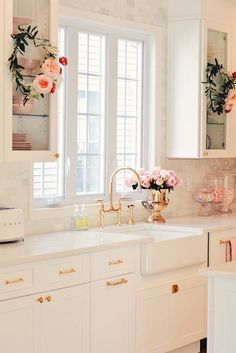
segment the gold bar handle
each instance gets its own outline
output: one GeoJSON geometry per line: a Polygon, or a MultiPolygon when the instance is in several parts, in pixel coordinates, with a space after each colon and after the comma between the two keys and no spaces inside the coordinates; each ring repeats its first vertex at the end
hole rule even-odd
{"type": "Polygon", "coordinates": [[[121,280],[114,282],[107,281],[106,284],[107,287],[120,285],[128,283],[128,280],[124,278],[121,279],[121,280]]]}
{"type": "Polygon", "coordinates": [[[220,240],[219,243],[220,245],[225,244],[227,244],[231,241],[229,240],[220,240]]]}
{"type": "Polygon", "coordinates": [[[108,263],[109,266],[120,264],[122,264],[124,261],[120,259],[112,261],[110,261],[108,263]]]}
{"type": "Polygon", "coordinates": [[[172,294],[178,293],[179,291],[179,286],[177,284],[173,284],[175,285],[172,285],[172,294]]]}
{"type": "Polygon", "coordinates": [[[73,268],[71,268],[67,270],[61,270],[59,271],[59,275],[64,275],[74,273],[77,271],[73,268]]]}
{"type": "Polygon", "coordinates": [[[21,277],[19,277],[19,278],[11,280],[7,280],[5,281],[5,285],[7,285],[19,283],[24,282],[24,279],[21,277]]]}

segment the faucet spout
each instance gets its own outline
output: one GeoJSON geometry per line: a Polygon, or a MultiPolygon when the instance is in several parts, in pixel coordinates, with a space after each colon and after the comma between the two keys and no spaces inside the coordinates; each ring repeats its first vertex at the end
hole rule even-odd
{"type": "Polygon", "coordinates": [[[115,177],[120,171],[124,170],[128,170],[132,172],[136,176],[138,185],[137,189],[141,189],[141,180],[139,175],[136,170],[130,167],[119,167],[121,168],[117,168],[112,174],[110,178],[109,185],[109,209],[114,211],[117,210],[117,207],[114,207],[113,204],[113,182],[115,177]]]}

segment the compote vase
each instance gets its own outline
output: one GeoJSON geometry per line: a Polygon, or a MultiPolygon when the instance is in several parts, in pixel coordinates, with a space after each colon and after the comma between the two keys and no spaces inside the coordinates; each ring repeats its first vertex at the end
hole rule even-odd
{"type": "Polygon", "coordinates": [[[167,196],[168,189],[157,190],[153,189],[149,189],[148,192],[148,200],[146,203],[146,208],[150,210],[151,210],[151,214],[148,218],[147,221],[153,223],[165,223],[165,220],[161,214],[161,211],[165,208],[166,208],[169,202],[169,200],[167,196]]]}

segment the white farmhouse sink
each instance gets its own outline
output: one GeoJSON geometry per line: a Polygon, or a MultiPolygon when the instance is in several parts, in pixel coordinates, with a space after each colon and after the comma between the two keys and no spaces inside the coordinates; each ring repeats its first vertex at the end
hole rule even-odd
{"type": "Polygon", "coordinates": [[[147,236],[153,236],[154,241],[142,245],[141,252],[141,271],[143,276],[164,272],[195,265],[201,264],[206,261],[207,237],[198,228],[184,227],[179,227],[164,225],[149,224],[145,223],[141,223],[133,226],[107,227],[104,231],[119,233],[126,233],[147,236]]]}

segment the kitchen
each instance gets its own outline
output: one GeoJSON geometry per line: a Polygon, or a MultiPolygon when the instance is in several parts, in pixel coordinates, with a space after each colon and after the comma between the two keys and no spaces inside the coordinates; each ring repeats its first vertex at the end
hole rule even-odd
{"type": "MultiPolygon", "coordinates": [[[[175,53],[168,57],[171,47],[167,50],[168,23],[176,24],[175,18],[184,20],[189,19],[189,25],[181,32],[190,33],[190,29],[194,28],[194,38],[199,38],[199,29],[195,23],[200,19],[213,19],[220,24],[225,23],[234,29],[234,2],[229,0],[217,1],[217,6],[213,6],[211,1],[180,1],[179,6],[175,6],[176,1],[152,0],[101,1],[61,0],[59,4],[59,16],[56,16],[56,1],[50,1],[51,30],[55,35],[50,38],[56,38],[57,22],[63,27],[68,19],[72,17],[70,25],[74,25],[76,18],[82,19],[80,24],[83,29],[89,24],[96,30],[96,24],[101,32],[101,26],[107,25],[114,37],[118,29],[123,37],[125,32],[133,38],[141,38],[145,41],[148,34],[150,78],[148,96],[150,122],[149,129],[153,132],[148,138],[145,167],[150,168],[156,165],[160,165],[167,169],[174,170],[183,180],[182,187],[169,194],[170,201],[167,208],[163,212],[167,226],[176,216],[180,219],[186,218],[186,226],[191,216],[197,214],[198,204],[193,198],[193,193],[197,187],[212,170],[220,171],[226,168],[227,163],[233,170],[235,166],[233,142],[233,129],[230,124],[234,124],[236,110],[232,110],[227,118],[230,125],[226,135],[230,140],[230,147],[219,151],[209,149],[208,155],[204,155],[205,151],[205,141],[198,128],[199,111],[195,110],[196,106],[200,106],[200,97],[194,100],[190,97],[193,90],[194,79],[189,73],[198,69],[193,67],[200,58],[199,47],[197,53],[188,46],[179,47],[179,51],[188,49],[184,55],[194,61],[187,64],[184,61],[185,69],[190,71],[184,76],[180,66],[177,71],[181,76],[181,83],[175,78],[177,85],[172,88],[181,93],[185,93],[188,98],[179,96],[180,113],[184,102],[189,119],[184,119],[184,128],[178,118],[182,113],[174,118],[180,128],[173,131],[167,123],[167,116],[170,112],[171,107],[177,112],[174,99],[170,98],[169,90],[172,83],[171,77],[167,76],[167,65],[169,60],[174,69],[179,62],[175,53]],[[183,132],[186,136],[191,136],[192,144],[186,139],[188,145],[185,146],[183,132]],[[172,136],[167,146],[168,136],[172,136]],[[200,147],[199,138],[204,148],[200,147]],[[184,144],[178,148],[180,142],[184,144]],[[194,106],[194,115],[192,110],[194,106]]],[[[0,125],[2,133],[2,140],[0,172],[1,187],[0,194],[2,206],[23,209],[24,213],[24,222],[25,244],[29,235],[36,234],[34,239],[38,239],[38,234],[71,230],[71,220],[74,204],[86,202],[82,195],[76,200],[72,198],[66,203],[56,204],[59,199],[55,196],[50,196],[50,201],[34,200],[34,170],[31,162],[51,161],[53,153],[56,159],[58,151],[55,147],[55,122],[51,121],[51,126],[41,124],[41,120],[37,118],[33,131],[36,140],[37,133],[47,127],[51,140],[43,151],[39,151],[37,145],[33,151],[18,151],[12,150],[12,132],[23,133],[22,124],[28,126],[26,119],[21,119],[19,130],[15,131],[11,123],[12,107],[10,103],[12,99],[11,82],[7,62],[12,50],[12,14],[13,10],[7,1],[2,0],[0,14],[6,20],[1,22],[1,33],[5,33],[4,38],[0,43],[1,49],[0,68],[3,79],[1,84],[0,91],[5,103],[1,105],[1,116],[0,125]]],[[[207,225],[200,227],[203,232],[210,232],[213,226],[219,222],[219,231],[225,222],[229,228],[234,226],[234,218],[226,214],[214,216],[205,217],[207,225]]],[[[96,196],[92,195],[86,207],[89,219],[89,228],[97,227],[99,220],[98,204],[96,204],[96,196]]],[[[181,351],[179,343],[173,348],[168,342],[165,347],[153,348],[153,352],[166,352],[177,349],[181,352],[198,352],[199,347],[187,348],[181,351]]],[[[148,213],[143,207],[140,202],[136,201],[134,212],[136,222],[144,221],[148,213]]],[[[42,278],[39,285],[33,290],[26,292],[22,289],[21,295],[26,296],[44,290],[60,288],[54,281],[53,287],[42,284],[42,278]]],[[[63,69],[64,74],[73,77],[74,56],[68,55],[68,66],[63,69]]],[[[104,216],[105,228],[109,225],[116,224],[116,214],[107,212],[104,216]]],[[[121,215],[121,223],[125,224],[129,216],[129,210],[124,202],[121,215]]],[[[111,158],[106,180],[108,185],[110,175],[118,166],[111,158]]],[[[235,54],[233,45],[228,59],[232,62],[228,68],[232,71],[235,67],[235,54]]],[[[15,265],[6,261],[5,265],[16,266],[13,272],[19,271],[22,265],[15,258],[15,265]]],[[[36,1],[32,14],[41,14],[40,2],[36,1]]],[[[72,89],[68,87],[70,93],[68,97],[69,103],[77,99],[72,89]]],[[[203,217],[194,216],[192,223],[201,224],[203,217]]],[[[14,17],[30,17],[30,15],[19,15],[21,9],[19,5],[14,11],[19,11],[14,17]]],[[[48,348],[42,348],[34,347],[35,351],[46,353],[48,348]]],[[[13,251],[17,257],[21,248],[19,244],[13,251]]],[[[56,109],[55,97],[52,97],[51,109],[56,109]]],[[[7,291],[2,300],[13,298],[7,291]]],[[[86,273],[86,279],[79,283],[88,283],[90,275],[86,273]]],[[[81,349],[83,353],[87,352],[90,348],[88,343],[86,347],[81,349]]],[[[173,27],[172,35],[182,35],[173,27]]],[[[111,103],[109,112],[111,116],[115,115],[111,103]]],[[[34,352],[33,347],[23,349],[27,352],[34,352]]],[[[35,109],[41,109],[40,104],[37,100],[35,109]]],[[[71,137],[75,130],[72,125],[70,129],[71,137]]],[[[70,284],[78,283],[72,277],[70,284]]],[[[229,42],[233,40],[232,28],[229,42]]],[[[197,91],[202,84],[199,79],[197,91]]],[[[61,94],[63,87],[61,87],[57,94],[61,94]]],[[[192,41],[196,48],[199,43],[192,41]]],[[[76,86],[76,82],[71,80],[71,84],[76,86]]],[[[84,261],[92,261],[85,256],[84,261]]],[[[37,264],[34,271],[39,272],[37,264]]],[[[71,104],[72,113],[75,105],[71,104]]],[[[137,242],[144,242],[141,237],[137,242]]],[[[221,255],[225,252],[222,246],[221,255]]],[[[111,98],[114,104],[114,94],[111,98]]],[[[40,163],[36,168],[42,168],[40,163]]],[[[129,347],[127,353],[132,353],[129,347]]],[[[90,323],[85,320],[87,327],[90,323]]],[[[16,352],[9,349],[10,353],[16,352]]],[[[28,274],[28,268],[24,269],[28,274]]],[[[110,46],[112,50],[113,41],[110,46]]]]}

